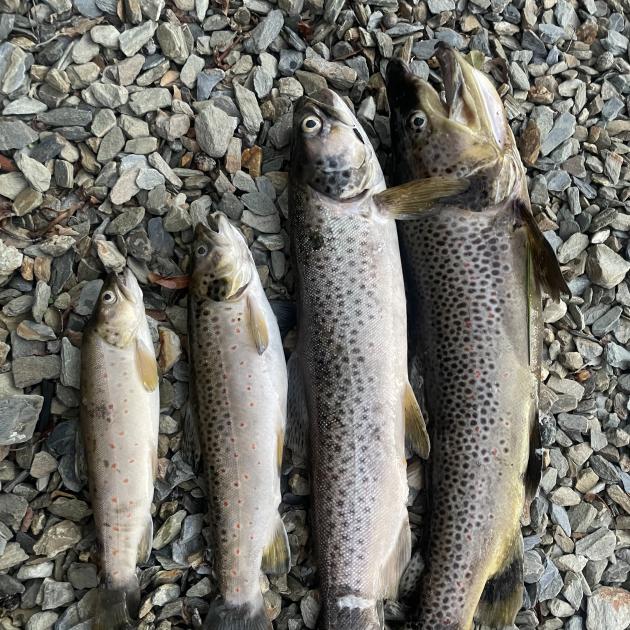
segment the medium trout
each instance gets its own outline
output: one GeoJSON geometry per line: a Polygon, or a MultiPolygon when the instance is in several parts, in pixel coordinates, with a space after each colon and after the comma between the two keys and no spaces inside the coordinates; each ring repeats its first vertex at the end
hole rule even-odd
{"type": "Polygon", "coordinates": [[[143,294],[132,272],[128,268],[123,276],[110,275],[104,284],[92,317],[84,333],[81,350],[81,432],[84,444],[91,499],[100,553],[101,581],[104,587],[99,594],[95,618],[95,628],[110,630],[125,627],[129,620],[137,615],[140,598],[139,582],[136,576],[136,564],[147,562],[152,546],[153,530],[151,512],[156,467],[159,418],[159,398],[157,365],[143,303],[143,294]]]}
{"type": "Polygon", "coordinates": [[[390,63],[387,73],[387,88],[390,105],[394,163],[398,183],[420,178],[429,188],[451,180],[467,181],[467,191],[429,204],[418,203],[419,219],[399,224],[411,305],[410,346],[423,369],[432,451],[430,466],[430,522],[427,553],[428,566],[421,582],[418,620],[407,627],[425,630],[470,630],[475,620],[494,628],[512,624],[522,603],[523,554],[519,517],[535,492],[540,475],[539,441],[537,411],[542,342],[541,287],[556,298],[568,291],[553,252],[531,215],[524,170],[500,98],[488,78],[444,45],[436,50],[446,93],[443,101],[431,85],[415,76],[398,59],[390,63]]]}
{"type": "Polygon", "coordinates": [[[209,493],[209,511],[213,543],[214,567],[221,597],[211,607],[205,625],[212,630],[271,630],[272,625],[265,612],[259,581],[260,570],[276,574],[287,573],[290,567],[290,554],[287,535],[278,511],[281,499],[280,476],[286,418],[287,392],[286,362],[277,323],[266,297],[245,239],[222,213],[208,216],[209,227],[198,224],[192,249],[194,258],[189,297],[189,329],[193,403],[199,431],[201,453],[205,462],[209,493]]]}
{"type": "Polygon", "coordinates": [[[396,596],[400,576],[410,557],[410,532],[406,504],[405,419],[412,443],[426,456],[429,447],[419,408],[408,381],[405,295],[395,222],[385,209],[376,206],[372,197],[385,188],[383,175],[370,141],[345,102],[328,89],[303,99],[295,109],[291,169],[289,182],[291,238],[298,286],[298,344],[289,362],[290,402],[290,446],[299,445],[295,428],[309,426],[316,549],[318,555],[321,601],[319,630],[374,630],[383,627],[382,599],[396,596]]]}

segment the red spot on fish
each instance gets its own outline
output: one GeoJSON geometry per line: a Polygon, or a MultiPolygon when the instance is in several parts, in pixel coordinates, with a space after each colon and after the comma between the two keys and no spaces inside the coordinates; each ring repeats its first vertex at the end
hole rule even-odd
{"type": "Polygon", "coordinates": [[[113,410],[114,406],[113,403],[109,403],[111,404],[108,404],[108,409],[113,410]]]}
{"type": "MultiPolygon", "coordinates": [[[[236,587],[235,590],[236,593],[240,593],[240,589],[241,591],[240,587],[236,587]]],[[[237,555],[239,555],[238,552],[237,555]]]]}
{"type": "Polygon", "coordinates": [[[479,380],[481,377],[481,372],[478,370],[476,370],[474,374],[476,379],[479,380]]]}
{"type": "Polygon", "coordinates": [[[249,480],[249,475],[245,474],[244,473],[244,478],[245,480],[249,480]]]}
{"type": "Polygon", "coordinates": [[[233,577],[237,576],[237,572],[236,570],[232,570],[231,572],[232,576],[235,576],[233,577]]]}
{"type": "Polygon", "coordinates": [[[235,554],[238,556],[240,556],[240,548],[238,548],[235,550],[235,554]]]}
{"type": "Polygon", "coordinates": [[[122,437],[123,436],[125,435],[125,432],[123,431],[121,431],[117,434],[122,437]]]}
{"type": "Polygon", "coordinates": [[[134,463],[135,461],[135,459],[131,458],[133,459],[129,459],[128,462],[130,464],[134,463]]]}
{"type": "Polygon", "coordinates": [[[116,447],[116,445],[112,443],[109,443],[109,446],[111,449],[115,449],[116,447]]]}
{"type": "Polygon", "coordinates": [[[112,551],[112,555],[116,556],[117,554],[118,556],[119,550],[115,550],[117,549],[113,550],[112,551]]]}
{"type": "Polygon", "coordinates": [[[234,481],[236,482],[233,482],[234,487],[238,488],[239,486],[240,488],[240,483],[238,481],[234,481]]]}
{"type": "Polygon", "coordinates": [[[231,345],[231,350],[233,350],[233,351],[237,349],[238,347],[237,345],[233,345],[232,347],[231,345]]]}
{"type": "Polygon", "coordinates": [[[228,507],[229,506],[229,502],[227,501],[223,501],[223,505],[224,507],[228,507]]]}
{"type": "Polygon", "coordinates": [[[240,527],[240,523],[236,523],[235,527],[236,529],[240,529],[241,525],[240,527]]]}
{"type": "Polygon", "coordinates": [[[492,448],[491,451],[492,455],[496,457],[498,454],[498,450],[496,448],[492,448]]]}
{"type": "Polygon", "coordinates": [[[129,483],[129,479],[128,478],[124,478],[122,482],[123,484],[127,484],[129,483]]]}
{"type": "Polygon", "coordinates": [[[243,503],[242,499],[238,499],[237,503],[240,505],[243,503]]]}
{"type": "Polygon", "coordinates": [[[120,531],[119,527],[115,526],[112,526],[112,530],[117,532],[120,531]]]}
{"type": "Polygon", "coordinates": [[[239,426],[242,428],[243,428],[247,425],[243,422],[242,422],[238,424],[240,425],[239,426]]]}
{"type": "Polygon", "coordinates": [[[117,468],[117,464],[116,463],[112,463],[111,465],[111,469],[115,469],[117,468]]]}
{"type": "Polygon", "coordinates": [[[251,446],[252,450],[256,450],[256,444],[254,443],[253,442],[251,446]]]}
{"type": "Polygon", "coordinates": [[[255,403],[254,402],[250,402],[249,405],[250,407],[254,407],[255,405],[255,403]]]}
{"type": "Polygon", "coordinates": [[[467,329],[471,329],[472,328],[472,324],[471,320],[467,319],[465,321],[465,325],[467,329]]]}
{"type": "Polygon", "coordinates": [[[236,328],[235,331],[236,334],[240,334],[241,330],[240,328],[236,328]]]}
{"type": "Polygon", "coordinates": [[[115,504],[118,503],[118,499],[115,497],[114,496],[111,500],[111,502],[115,504]]]}

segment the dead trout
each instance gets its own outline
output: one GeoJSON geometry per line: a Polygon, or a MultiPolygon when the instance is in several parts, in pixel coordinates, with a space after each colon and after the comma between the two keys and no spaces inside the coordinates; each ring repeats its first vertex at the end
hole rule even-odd
{"type": "Polygon", "coordinates": [[[390,104],[394,167],[398,183],[419,179],[435,190],[444,182],[460,180],[468,182],[468,191],[431,203],[418,202],[421,218],[400,224],[401,245],[407,274],[411,311],[410,340],[423,368],[432,450],[430,466],[430,522],[426,571],[421,582],[418,620],[407,627],[425,630],[470,630],[474,620],[494,628],[512,624],[522,602],[523,576],[523,552],[519,518],[537,488],[540,472],[537,408],[542,344],[541,287],[556,298],[567,289],[554,254],[538,228],[531,213],[523,167],[500,98],[488,78],[448,47],[441,47],[436,51],[444,80],[445,99],[398,60],[390,62],[387,73],[387,90],[390,104]]]}
{"type": "Polygon", "coordinates": [[[159,398],[157,365],[143,303],[143,294],[132,272],[128,268],[123,276],[110,275],[104,284],[92,317],[84,333],[81,350],[81,432],[84,444],[91,499],[100,551],[101,582],[104,588],[99,594],[94,627],[109,630],[125,627],[131,616],[136,617],[140,600],[140,589],[136,573],[136,564],[147,562],[152,546],[153,530],[151,512],[156,467],[159,418],[159,398]]]}
{"type": "Polygon", "coordinates": [[[196,229],[193,251],[194,260],[189,297],[189,329],[193,401],[200,437],[200,448],[205,462],[209,493],[209,511],[213,543],[214,567],[221,597],[211,607],[205,626],[213,630],[271,630],[272,625],[265,612],[259,581],[260,569],[268,573],[287,573],[290,567],[290,554],[287,535],[278,511],[281,499],[280,476],[286,418],[287,378],[285,358],[277,323],[266,297],[245,239],[222,213],[208,217],[209,227],[199,224],[196,229]]]}
{"type": "Polygon", "coordinates": [[[410,557],[410,533],[406,504],[405,418],[413,445],[426,456],[428,444],[422,418],[408,380],[405,295],[395,222],[385,207],[377,208],[372,196],[385,188],[382,171],[368,137],[344,101],[328,89],[300,101],[294,115],[293,145],[289,183],[291,236],[298,286],[298,344],[289,362],[290,416],[290,446],[299,445],[295,428],[309,426],[315,537],[319,566],[321,610],[319,624],[320,630],[371,630],[382,628],[382,599],[396,596],[400,576],[410,557]]]}

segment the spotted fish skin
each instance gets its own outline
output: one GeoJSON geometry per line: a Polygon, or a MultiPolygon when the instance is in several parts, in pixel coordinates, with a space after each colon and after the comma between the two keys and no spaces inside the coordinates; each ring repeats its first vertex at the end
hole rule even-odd
{"type": "Polygon", "coordinates": [[[520,518],[534,494],[540,473],[537,411],[542,342],[541,285],[532,271],[532,252],[541,250],[558,286],[564,284],[554,256],[547,251],[541,232],[533,227],[523,167],[500,100],[488,79],[453,51],[444,46],[437,51],[446,93],[444,102],[429,84],[412,75],[402,62],[393,61],[387,73],[396,184],[415,179],[452,176],[469,180],[470,188],[464,195],[445,199],[419,214],[419,218],[399,225],[411,309],[410,344],[423,373],[432,449],[429,471],[430,509],[425,571],[419,589],[419,608],[408,630],[471,630],[475,621],[496,629],[512,624],[522,602],[523,574],[520,518]]]}
{"type": "Polygon", "coordinates": [[[395,596],[400,575],[410,556],[410,536],[406,504],[407,497],[403,401],[407,379],[406,356],[406,320],[404,290],[395,224],[377,213],[371,196],[384,188],[383,176],[368,139],[341,98],[327,90],[301,102],[295,112],[290,195],[291,238],[298,283],[298,345],[291,361],[297,361],[299,382],[290,386],[304,393],[310,429],[310,449],[315,531],[322,605],[318,628],[325,630],[372,630],[382,627],[379,609],[382,598],[395,596]]]}
{"type": "Polygon", "coordinates": [[[195,257],[189,307],[191,366],[194,377],[193,395],[198,419],[200,445],[208,478],[210,523],[212,532],[214,563],[221,599],[214,604],[206,624],[211,629],[271,629],[271,622],[265,617],[259,579],[264,550],[276,541],[285,555],[276,567],[265,567],[268,571],[287,572],[289,560],[286,536],[278,511],[281,499],[279,475],[286,415],[287,383],[286,364],[279,330],[245,241],[223,215],[215,215],[215,230],[199,226],[193,248],[195,257]],[[252,332],[253,319],[269,332],[263,352],[252,332]]]}
{"type": "Polygon", "coordinates": [[[124,594],[126,599],[122,603],[112,596],[97,614],[96,627],[109,628],[122,627],[127,613],[136,614],[140,593],[135,564],[147,561],[151,549],[152,535],[151,506],[156,468],[159,418],[159,396],[156,370],[152,376],[151,390],[147,388],[139,371],[138,360],[145,361],[149,369],[156,369],[152,342],[142,300],[142,291],[128,269],[123,278],[110,277],[103,287],[92,319],[84,333],[81,350],[81,431],[85,450],[91,500],[100,552],[101,581],[107,591],[124,594]]]}

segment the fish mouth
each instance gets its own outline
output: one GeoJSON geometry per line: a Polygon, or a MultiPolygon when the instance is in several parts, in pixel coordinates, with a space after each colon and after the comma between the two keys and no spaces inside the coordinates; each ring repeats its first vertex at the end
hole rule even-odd
{"type": "Polygon", "coordinates": [[[135,304],[137,302],[135,294],[132,287],[135,280],[131,271],[128,267],[121,273],[111,272],[108,277],[107,281],[110,287],[112,287],[119,295],[119,296],[128,301],[135,304]]]}
{"type": "Polygon", "coordinates": [[[351,127],[356,127],[355,121],[343,99],[327,87],[307,96],[303,96],[297,110],[305,109],[310,110],[315,109],[315,114],[317,109],[329,116],[351,127]]]}

